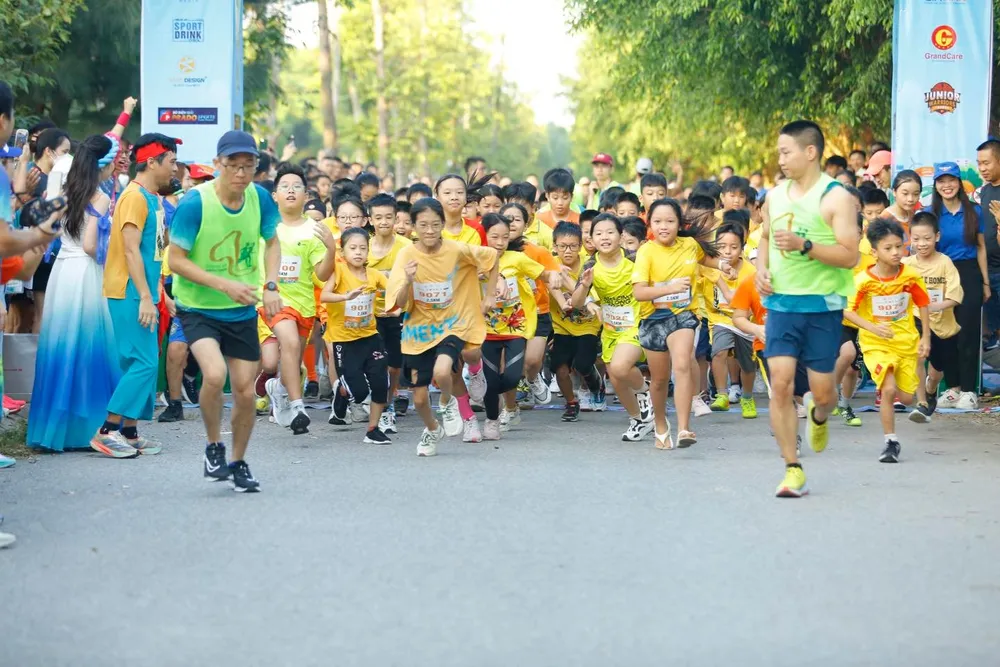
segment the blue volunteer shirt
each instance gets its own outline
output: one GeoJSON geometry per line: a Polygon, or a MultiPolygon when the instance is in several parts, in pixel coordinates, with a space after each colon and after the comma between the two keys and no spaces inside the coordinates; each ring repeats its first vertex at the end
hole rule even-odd
{"type": "MultiPolygon", "coordinates": [[[[939,251],[949,257],[952,261],[973,260],[977,258],[978,242],[969,245],[964,238],[964,207],[960,207],[956,213],[949,212],[947,208],[942,206],[939,220],[940,240],[937,245],[939,251]]],[[[974,206],[977,218],[977,228],[979,234],[985,234],[985,226],[980,206],[974,206]]],[[[931,208],[927,207],[924,211],[934,212],[931,208]]]]}

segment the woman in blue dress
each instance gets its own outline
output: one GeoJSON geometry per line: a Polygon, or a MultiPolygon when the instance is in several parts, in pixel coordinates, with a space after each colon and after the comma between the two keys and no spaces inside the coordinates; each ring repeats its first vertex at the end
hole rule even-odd
{"type": "Polygon", "coordinates": [[[61,249],[54,265],[48,289],[36,359],[35,376],[29,415],[27,444],[31,447],[58,452],[75,449],[90,449],[90,439],[103,422],[107,405],[121,375],[108,307],[102,295],[103,264],[110,224],[110,200],[98,185],[112,174],[119,148],[117,140],[106,135],[92,135],[80,143],[64,186],[67,205],[61,249]]]}

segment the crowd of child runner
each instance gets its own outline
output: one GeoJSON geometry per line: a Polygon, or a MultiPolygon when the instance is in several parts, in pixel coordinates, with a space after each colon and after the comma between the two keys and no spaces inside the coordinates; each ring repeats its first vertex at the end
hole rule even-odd
{"type": "MultiPolygon", "coordinates": [[[[994,238],[1000,205],[1000,142],[991,139],[978,148],[987,217],[971,199],[956,163],[936,164],[930,206],[921,207],[921,175],[905,169],[887,181],[892,156],[878,150],[861,180],[834,156],[823,166],[824,134],[808,120],[782,127],[778,142],[779,182],[766,193],[731,172],[722,182],[700,181],[687,190],[640,160],[636,182],[627,188],[610,181],[611,156],[594,155],[594,180],[583,194],[569,169],[552,168],[539,183],[507,182],[481,169],[383,193],[386,183],[365,170],[352,179],[319,171],[314,164],[282,162],[258,184],[262,156],[251,136],[234,130],[220,138],[215,167],[174,166],[178,141],[159,135],[144,135],[131,150],[140,172],[111,212],[95,186],[113,172],[118,142],[96,137],[82,142],[76,159],[92,160],[86,196],[72,210],[64,245],[93,256],[98,221],[111,228],[100,266],[79,264],[74,284],[100,280],[112,316],[96,320],[103,350],[116,344],[121,365],[95,394],[103,422],[89,446],[116,459],[160,452],[160,446],[137,434],[137,420],[149,418],[157,352],[157,308],[167,338],[168,404],[159,421],[183,420],[182,397],[200,405],[206,429],[205,477],[231,481],[238,492],[260,490],[244,459],[256,412],[299,435],[312,427],[304,399],[323,395],[332,401],[327,423],[341,427],[363,421],[363,442],[389,445],[405,390],[423,425],[416,454],[433,457],[445,436],[474,442],[498,440],[521,420],[521,407],[552,402],[551,377],[564,401],[562,422],[607,409],[608,382],[627,416],[621,440],[635,443],[650,436],[656,449],[687,448],[699,441],[690,418],[738,406],[743,419],[757,418],[754,388],[759,373],[767,386],[773,432],[787,466],[776,495],[795,498],[809,492],[801,465],[797,418],[806,418],[806,441],[816,453],[827,447],[831,415],[860,427],[851,403],[863,365],[875,384],[884,437],[879,461],[898,462],[902,451],[895,424],[897,408],[911,404],[910,421],[927,424],[938,407],[977,408],[981,309],[998,277],[988,271],[986,217],[994,238]],[[233,396],[233,460],[228,463],[218,417],[227,376],[233,396]],[[672,389],[676,431],[668,418],[667,400],[672,389]],[[197,393],[191,379],[200,371],[203,386],[197,393]],[[473,407],[486,411],[482,426],[473,407]],[[589,196],[589,209],[573,203],[589,196]]],[[[34,446],[56,450],[77,448],[65,433],[49,434],[55,419],[42,409],[31,425],[34,446]]]]}

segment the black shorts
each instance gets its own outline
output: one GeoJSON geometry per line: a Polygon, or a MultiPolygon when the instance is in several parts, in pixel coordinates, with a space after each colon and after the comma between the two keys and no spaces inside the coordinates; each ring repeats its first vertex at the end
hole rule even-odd
{"type": "Polygon", "coordinates": [[[48,262],[42,261],[38,266],[33,276],[32,287],[33,292],[43,293],[47,290],[47,286],[54,264],[54,258],[48,262]]]}
{"type": "Polygon", "coordinates": [[[461,368],[461,354],[465,346],[465,342],[456,336],[447,336],[434,346],[417,355],[403,354],[401,367],[403,376],[410,387],[417,388],[429,386],[433,379],[434,367],[439,356],[444,355],[452,358],[452,372],[457,373],[461,368]]]}
{"type": "MultiPolygon", "coordinates": [[[[929,356],[927,360],[932,368],[938,371],[942,371],[950,364],[953,368],[958,355],[957,335],[943,340],[931,330],[931,343],[929,356]]],[[[922,335],[922,321],[915,317],[914,320],[918,333],[922,335]]]]}
{"type": "Polygon", "coordinates": [[[538,314],[537,319],[537,325],[534,337],[548,338],[553,335],[553,330],[551,316],[548,312],[543,314],[538,314]]]}
{"type": "Polygon", "coordinates": [[[387,360],[387,364],[389,368],[398,369],[402,367],[401,337],[402,325],[400,317],[380,317],[376,319],[377,330],[382,340],[387,360]]]}
{"type": "Polygon", "coordinates": [[[219,320],[197,312],[178,309],[177,314],[189,346],[200,340],[210,338],[217,342],[224,357],[250,361],[260,361],[260,347],[257,329],[257,315],[247,319],[232,322],[219,320]]]}
{"type": "Polygon", "coordinates": [[[855,358],[851,365],[852,370],[860,372],[863,367],[863,355],[858,341],[859,331],[857,328],[851,327],[846,324],[842,326],[841,347],[846,343],[851,343],[855,351],[855,358]]]}
{"type": "Polygon", "coordinates": [[[588,371],[593,367],[601,349],[601,341],[599,336],[590,334],[577,336],[562,334],[553,334],[551,350],[549,354],[549,368],[554,373],[563,366],[583,372],[588,371]]]}

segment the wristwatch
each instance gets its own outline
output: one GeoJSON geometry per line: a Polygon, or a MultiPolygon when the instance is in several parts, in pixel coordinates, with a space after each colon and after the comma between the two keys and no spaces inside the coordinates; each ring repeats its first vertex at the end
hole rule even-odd
{"type": "Polygon", "coordinates": [[[803,247],[799,254],[805,256],[813,249],[813,244],[811,240],[805,239],[803,247]]]}
{"type": "Polygon", "coordinates": [[[268,291],[274,292],[278,291],[278,287],[276,283],[272,281],[268,281],[264,286],[264,288],[268,291]]]}

